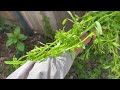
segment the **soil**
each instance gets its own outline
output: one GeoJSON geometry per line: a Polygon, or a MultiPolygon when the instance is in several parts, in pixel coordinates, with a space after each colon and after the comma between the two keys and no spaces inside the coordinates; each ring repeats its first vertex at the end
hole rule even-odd
{"type": "MultiPolygon", "coordinates": [[[[16,54],[16,49],[15,51],[14,47],[11,47],[7,48],[6,45],[7,37],[6,33],[9,33],[11,31],[5,30],[4,31],[0,31],[0,79],[5,79],[11,72],[9,67],[11,67],[3,62],[9,60],[16,54]]],[[[35,45],[39,46],[40,45],[38,41],[39,41],[43,40],[41,39],[41,35],[37,33],[33,34],[32,36],[28,36],[27,40],[24,42],[26,47],[26,51],[29,51],[34,48],[34,44],[35,45]]]]}
{"type": "Polygon", "coordinates": [[[8,74],[8,70],[9,66],[4,63],[5,60],[9,60],[15,53],[15,50],[12,48],[6,48],[6,44],[7,38],[6,33],[8,33],[8,31],[4,32],[5,31],[0,31],[0,79],[2,79],[6,78],[6,77],[8,74]]]}

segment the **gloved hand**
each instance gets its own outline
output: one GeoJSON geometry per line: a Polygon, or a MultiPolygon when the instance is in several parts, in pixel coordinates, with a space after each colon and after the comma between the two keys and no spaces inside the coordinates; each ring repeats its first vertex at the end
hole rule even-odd
{"type": "Polygon", "coordinates": [[[6,78],[9,79],[63,79],[65,77],[69,70],[72,65],[73,61],[74,60],[71,60],[75,58],[75,54],[73,51],[72,58],[71,57],[69,51],[66,51],[68,52],[62,54],[61,56],[54,58],[48,58],[46,61],[42,62],[38,63],[40,62],[35,62],[29,61],[20,67],[10,75],[6,78]]]}

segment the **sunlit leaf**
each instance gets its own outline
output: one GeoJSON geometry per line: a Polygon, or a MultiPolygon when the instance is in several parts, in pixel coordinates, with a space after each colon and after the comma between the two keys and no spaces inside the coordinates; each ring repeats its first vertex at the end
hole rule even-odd
{"type": "Polygon", "coordinates": [[[96,23],[96,27],[98,34],[102,35],[102,29],[101,25],[98,21],[94,22],[96,23]]]}
{"type": "Polygon", "coordinates": [[[64,19],[62,23],[62,25],[66,25],[65,24],[67,21],[67,19],[64,19]]]}

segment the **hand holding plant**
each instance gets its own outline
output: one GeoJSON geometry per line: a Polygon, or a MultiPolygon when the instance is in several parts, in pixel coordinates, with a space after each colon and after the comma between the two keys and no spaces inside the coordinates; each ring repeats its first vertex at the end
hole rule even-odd
{"type": "Polygon", "coordinates": [[[118,11],[91,11],[86,13],[83,17],[79,17],[78,15],[72,14],[72,13],[68,11],[69,15],[71,16],[72,20],[67,18],[62,23],[64,26],[67,21],[71,21],[73,23],[73,27],[67,32],[64,31],[65,26],[60,30],[57,31],[55,37],[55,41],[51,43],[47,43],[47,44],[41,47],[37,47],[37,46],[32,50],[28,52],[27,52],[25,56],[18,58],[20,59],[14,59],[16,60],[11,62],[7,61],[5,62],[8,64],[12,64],[21,65],[28,61],[28,60],[35,61],[39,61],[41,62],[47,59],[49,55],[51,57],[56,57],[61,55],[64,52],[68,50],[70,50],[70,52],[72,52],[76,49],[74,48],[81,48],[85,49],[83,53],[81,54],[80,59],[83,60],[89,60],[96,59],[99,63],[102,68],[109,71],[107,72],[110,75],[107,77],[114,78],[119,78],[120,76],[120,59],[118,50],[120,50],[119,40],[120,28],[120,12],[118,11]],[[94,37],[96,38],[93,42],[93,44],[89,47],[84,46],[91,40],[88,39],[93,37],[94,39],[94,37]],[[80,37],[84,36],[85,32],[86,34],[88,31],[89,33],[86,37],[82,39],[82,37],[80,40],[80,37]],[[77,21],[81,18],[83,20],[79,21],[77,21]],[[95,33],[94,31],[95,28],[95,33]]]}

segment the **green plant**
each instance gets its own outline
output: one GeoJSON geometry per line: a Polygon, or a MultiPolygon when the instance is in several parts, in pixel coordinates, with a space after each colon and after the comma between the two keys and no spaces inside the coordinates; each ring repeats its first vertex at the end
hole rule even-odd
{"type": "MultiPolygon", "coordinates": [[[[8,75],[10,75],[14,70],[15,72],[15,69],[19,66],[13,65],[8,65],[9,69],[8,67],[8,75]]],[[[15,57],[14,55],[13,58],[9,58],[9,61],[16,60],[14,59],[15,57]]]]}
{"type": "Polygon", "coordinates": [[[82,57],[78,56],[75,60],[73,65],[75,70],[75,72],[74,72],[76,75],[78,79],[99,79],[103,78],[103,79],[107,78],[106,72],[105,71],[99,62],[100,61],[94,60],[96,59],[92,60],[89,60],[87,61],[79,59],[82,57]]]}
{"type": "Polygon", "coordinates": [[[16,48],[16,51],[21,51],[22,53],[25,49],[25,46],[23,42],[23,41],[27,39],[27,35],[26,37],[25,35],[20,33],[20,27],[17,26],[14,31],[13,33],[7,33],[8,39],[6,43],[7,48],[8,47],[12,45],[16,48]]]}
{"type": "Polygon", "coordinates": [[[53,31],[49,21],[49,17],[45,16],[43,16],[43,21],[42,19],[43,25],[43,31],[45,35],[44,39],[45,37],[44,41],[45,39],[45,42],[52,41],[54,40],[55,32],[53,31]]]}
{"type": "MultiPolygon", "coordinates": [[[[85,62],[86,61],[93,60],[95,59],[99,65],[98,70],[101,69],[107,70],[108,76],[107,78],[119,78],[120,76],[120,59],[118,50],[120,49],[119,46],[119,40],[120,28],[119,24],[120,20],[120,12],[118,11],[92,11],[88,12],[82,17],[80,17],[68,11],[69,14],[72,18],[72,20],[67,18],[67,19],[64,20],[62,24],[65,25],[65,24],[68,20],[72,22],[73,22],[73,27],[67,32],[64,31],[64,26],[62,30],[58,30],[56,33],[55,37],[55,41],[51,43],[47,43],[47,44],[41,47],[36,47],[25,55],[26,56],[21,57],[15,61],[11,62],[8,61],[5,63],[10,64],[16,64],[21,65],[25,63],[26,61],[30,60],[35,61],[39,61],[41,62],[45,60],[49,57],[47,56],[54,57],[60,56],[60,55],[68,50],[70,50],[70,52],[74,51],[75,48],[83,48],[85,49],[83,53],[81,54],[80,59],[81,60],[85,62]],[[88,47],[84,46],[83,42],[88,38],[93,36],[96,35],[96,38],[91,46],[88,47]],[[89,32],[89,34],[85,39],[81,41],[80,38],[85,32],[89,32]],[[94,30],[96,30],[96,34],[95,35],[94,30]],[[82,19],[80,22],[77,20],[82,19]]],[[[95,69],[94,70],[95,73],[94,73],[90,75],[94,75],[90,77],[92,78],[98,78],[97,76],[101,73],[95,69]]],[[[80,63],[79,68],[82,68],[80,63]]]]}
{"type": "MultiPolygon", "coordinates": [[[[92,45],[83,52],[80,57],[80,60],[84,60],[85,63],[85,60],[89,61],[95,59],[98,61],[99,66],[98,70],[98,72],[100,68],[101,72],[103,70],[107,70],[107,78],[119,78],[120,76],[120,69],[119,64],[120,66],[119,51],[118,53],[119,49],[119,32],[120,34],[119,20],[120,12],[118,11],[111,11],[107,12],[108,11],[104,12],[89,12],[82,18],[89,18],[91,17],[92,21],[91,19],[89,23],[92,27],[92,23],[99,20],[100,23],[102,27],[102,35],[97,35],[97,36],[92,45]],[[102,20],[103,18],[105,19],[103,20],[102,20]],[[105,18],[103,17],[107,17],[105,18]],[[93,18],[95,19],[92,19],[93,18]]],[[[92,76],[93,74],[93,77],[95,73],[94,71],[91,75],[92,76]]],[[[87,27],[88,23],[86,26],[87,27]]],[[[95,66],[94,68],[96,68],[95,66]]]]}
{"type": "Polygon", "coordinates": [[[120,76],[120,69],[119,64],[120,66],[119,55],[119,51],[118,53],[119,47],[119,32],[120,34],[119,20],[120,12],[118,11],[113,11],[115,12],[109,11],[110,12],[105,11],[107,12],[90,12],[85,16],[83,17],[86,18],[91,16],[93,17],[94,15],[94,17],[98,15],[101,15],[96,18],[98,22],[98,18],[100,20],[99,18],[104,18],[106,15],[106,18],[105,19],[100,21],[102,28],[103,34],[99,36],[98,34],[94,42],[93,41],[93,45],[90,46],[88,50],[87,48],[84,53],[81,55],[81,59],[88,60],[88,59],[92,59],[96,58],[99,62],[101,67],[105,69],[107,69],[108,73],[108,78],[119,78],[120,76]]]}

